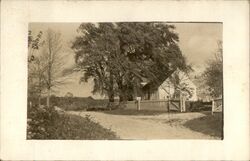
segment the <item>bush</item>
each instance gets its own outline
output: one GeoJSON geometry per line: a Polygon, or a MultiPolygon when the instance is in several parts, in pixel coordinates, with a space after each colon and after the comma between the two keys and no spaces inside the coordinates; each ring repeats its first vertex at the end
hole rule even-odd
{"type": "Polygon", "coordinates": [[[51,137],[53,129],[53,125],[54,125],[56,120],[59,118],[59,114],[56,112],[54,108],[49,108],[45,106],[39,106],[41,107],[35,106],[28,108],[27,131],[27,139],[46,139],[51,137]]]}
{"type": "Polygon", "coordinates": [[[187,113],[189,111],[191,111],[191,106],[192,102],[190,101],[186,101],[185,104],[187,113]]]}
{"type": "Polygon", "coordinates": [[[190,102],[190,104],[189,111],[194,112],[207,111],[211,111],[211,102],[204,102],[200,101],[196,101],[194,102],[190,102]]]}
{"type": "Polygon", "coordinates": [[[63,113],[59,114],[54,108],[49,108],[41,106],[35,106],[28,109],[27,135],[27,139],[118,139],[114,132],[109,129],[104,128],[98,123],[93,122],[89,116],[83,117],[78,116],[74,115],[63,114],[63,113]]]}

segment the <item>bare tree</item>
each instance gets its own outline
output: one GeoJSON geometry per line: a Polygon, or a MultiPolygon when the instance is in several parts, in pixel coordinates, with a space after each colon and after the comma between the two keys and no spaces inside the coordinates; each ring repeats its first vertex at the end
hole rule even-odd
{"type": "Polygon", "coordinates": [[[42,90],[43,71],[40,60],[38,59],[39,49],[43,46],[44,42],[42,39],[42,36],[43,34],[41,30],[34,38],[32,34],[32,31],[29,31],[28,34],[28,97],[38,97],[38,104],[40,105],[41,96],[42,90]]]}
{"type": "Polygon", "coordinates": [[[43,64],[45,63],[41,61],[39,56],[36,56],[33,61],[29,63],[28,85],[28,91],[29,96],[36,97],[38,97],[38,103],[39,107],[41,103],[41,97],[44,91],[45,83],[44,81],[46,68],[46,64],[43,64]]]}
{"type": "Polygon", "coordinates": [[[213,97],[222,97],[223,91],[223,64],[222,55],[223,57],[222,41],[218,41],[217,44],[218,44],[218,48],[216,52],[214,53],[214,57],[213,57],[207,61],[207,66],[203,74],[203,76],[205,83],[209,88],[210,95],[213,97]]]}
{"type": "Polygon", "coordinates": [[[40,105],[40,101],[41,95],[45,94],[47,98],[46,101],[47,106],[50,107],[50,99],[51,93],[56,91],[57,88],[66,83],[67,83],[68,79],[68,75],[64,72],[65,68],[64,66],[65,62],[65,58],[62,52],[62,43],[61,34],[50,29],[48,29],[45,35],[44,45],[39,49],[41,49],[32,62],[29,66],[29,79],[30,77],[29,86],[29,90],[34,90],[39,99],[39,103],[40,105]],[[32,86],[30,85],[33,84],[32,86]]]}
{"type": "Polygon", "coordinates": [[[58,87],[66,83],[68,78],[66,74],[65,76],[63,73],[64,68],[65,60],[62,54],[62,43],[61,34],[50,29],[48,29],[47,32],[45,43],[42,53],[41,57],[41,61],[45,61],[46,67],[44,78],[45,86],[47,94],[47,105],[49,108],[50,104],[50,97],[52,92],[58,87]]]}

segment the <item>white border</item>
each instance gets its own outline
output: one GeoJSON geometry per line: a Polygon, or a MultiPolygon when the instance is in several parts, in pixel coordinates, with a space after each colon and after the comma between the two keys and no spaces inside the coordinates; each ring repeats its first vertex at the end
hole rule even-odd
{"type": "Polygon", "coordinates": [[[1,120],[1,159],[6,160],[87,160],[162,160],[166,159],[173,160],[194,159],[207,160],[240,159],[249,160],[249,5],[247,1],[153,1],[109,1],[105,2],[101,1],[20,1],[9,0],[11,1],[2,1],[1,10],[1,120]],[[225,124],[224,128],[225,138],[223,141],[191,140],[166,140],[144,141],[25,141],[26,124],[27,56],[27,40],[28,22],[102,22],[125,21],[199,21],[223,22],[224,69],[224,94],[225,124]]]}

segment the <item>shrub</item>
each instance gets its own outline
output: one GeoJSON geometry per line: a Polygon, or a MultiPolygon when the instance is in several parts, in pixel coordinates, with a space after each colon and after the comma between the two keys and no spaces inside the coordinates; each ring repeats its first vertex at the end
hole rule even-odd
{"type": "Polygon", "coordinates": [[[39,106],[41,107],[35,106],[31,107],[28,107],[28,111],[27,128],[27,139],[46,139],[51,137],[53,129],[53,125],[55,124],[56,119],[58,119],[59,115],[55,110],[54,108],[49,108],[45,106],[39,106]]]}
{"type": "Polygon", "coordinates": [[[199,101],[192,102],[191,101],[189,110],[192,112],[208,111],[211,111],[211,102],[203,102],[199,100],[199,101]]]}

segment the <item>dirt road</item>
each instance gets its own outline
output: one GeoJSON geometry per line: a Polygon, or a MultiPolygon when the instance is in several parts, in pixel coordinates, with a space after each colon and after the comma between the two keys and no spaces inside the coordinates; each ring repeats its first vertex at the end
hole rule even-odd
{"type": "Polygon", "coordinates": [[[122,139],[218,139],[220,138],[213,137],[199,132],[193,131],[181,125],[183,125],[187,121],[196,118],[204,116],[204,114],[200,113],[188,113],[168,114],[152,115],[148,116],[122,115],[116,115],[108,114],[100,112],[76,112],[70,111],[69,114],[73,114],[82,116],[89,115],[93,121],[98,122],[105,128],[109,128],[113,131],[122,139]]]}

